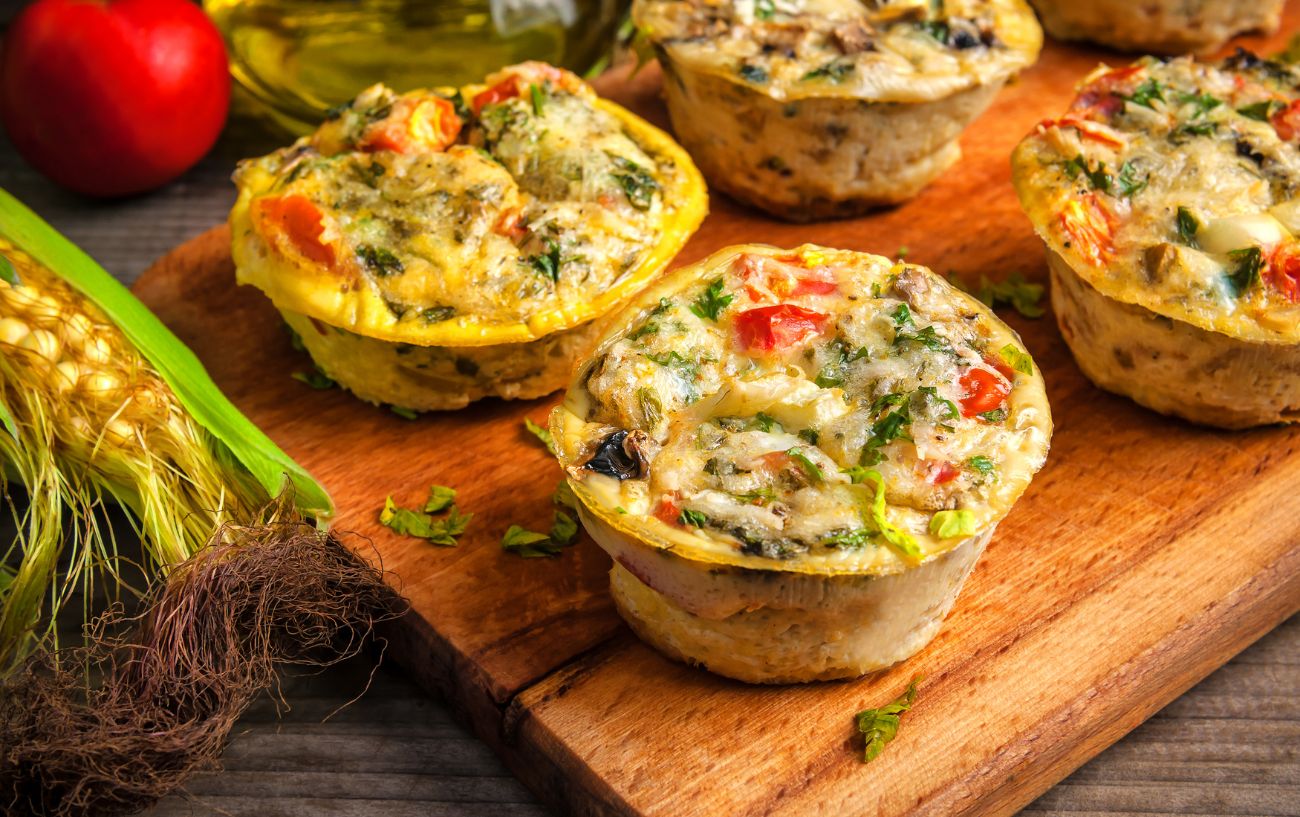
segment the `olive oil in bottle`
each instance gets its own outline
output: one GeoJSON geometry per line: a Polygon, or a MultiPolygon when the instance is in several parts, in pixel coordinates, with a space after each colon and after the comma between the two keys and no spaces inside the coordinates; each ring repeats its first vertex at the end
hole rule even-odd
{"type": "Polygon", "coordinates": [[[529,59],[543,60],[584,73],[608,53],[629,2],[621,0],[204,0],[205,8],[225,37],[234,79],[280,124],[298,133],[313,129],[330,107],[346,101],[372,83],[383,82],[398,90],[473,82],[503,66],[529,59]]]}

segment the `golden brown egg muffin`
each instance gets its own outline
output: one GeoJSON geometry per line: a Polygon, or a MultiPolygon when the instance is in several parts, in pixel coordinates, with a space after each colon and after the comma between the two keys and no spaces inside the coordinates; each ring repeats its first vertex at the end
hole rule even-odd
{"type": "Polygon", "coordinates": [[[1165,63],[1151,57],[1115,71],[1103,67],[1082,82],[1074,104],[1063,117],[1043,122],[1013,153],[1013,179],[1025,212],[1046,244],[1053,285],[1052,300],[1061,330],[1083,372],[1101,387],[1125,395],[1150,408],[1209,425],[1238,428],[1300,419],[1300,91],[1300,71],[1241,52],[1217,66],[1182,57],[1165,63]]]}
{"type": "Polygon", "coordinates": [[[1169,55],[1187,54],[1217,49],[1233,37],[1248,32],[1274,33],[1278,28],[1284,0],[1091,0],[1031,0],[1047,32],[1057,39],[1089,41],[1122,50],[1169,55]]]}
{"type": "Polygon", "coordinates": [[[711,184],[736,198],[787,220],[802,221],[851,215],[911,198],[958,160],[958,136],[986,108],[1007,79],[1036,60],[1043,35],[1024,0],[898,0],[864,4],[855,0],[772,0],[745,2],[726,0],[636,0],[632,11],[637,25],[654,44],[665,73],[664,91],[676,134],[702,168],[711,184]]]}
{"type": "Polygon", "coordinates": [[[980,553],[1046,458],[1052,425],[1041,376],[1015,333],[980,303],[924,268],[859,253],[806,246],[793,250],[752,245],[729,248],[667,276],[610,321],[551,419],[551,428],[586,530],[615,559],[610,585],[619,610],[639,636],[669,656],[748,682],[794,682],[857,676],[906,659],[934,637],[980,553]]]}
{"type": "Polygon", "coordinates": [[[708,205],[703,182],[687,155],[665,134],[596,94],[572,73],[539,63],[525,63],[494,74],[482,85],[399,94],[375,85],[332,114],[317,132],[274,154],[241,163],[234,177],[240,193],[230,218],[238,280],[264,290],[325,373],[363,399],[418,410],[457,408],[482,397],[531,398],[562,388],[574,360],[591,335],[590,320],[624,303],[662,271],[700,223],[708,205]]]}

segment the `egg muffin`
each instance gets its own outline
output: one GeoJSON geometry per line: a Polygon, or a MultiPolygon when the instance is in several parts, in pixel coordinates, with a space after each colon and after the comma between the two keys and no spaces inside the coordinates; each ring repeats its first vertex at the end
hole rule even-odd
{"type": "Polygon", "coordinates": [[[524,63],[490,76],[483,85],[400,94],[376,85],[332,113],[315,133],[269,155],[240,163],[234,178],[240,192],[230,217],[237,278],[269,296],[323,372],[364,400],[416,410],[452,409],[484,397],[533,398],[563,388],[574,360],[592,336],[591,320],[627,301],[661,272],[698,226],[708,206],[703,181],[687,155],[666,134],[604,99],[573,74],[541,63],[524,63]]]}
{"type": "Polygon", "coordinates": [[[551,418],[551,430],[586,529],[612,557],[611,589],[619,611],[641,638],[669,656],[745,682],[782,683],[857,676],[906,659],[934,637],[976,560],[1047,456],[1052,424],[1040,374],[1016,334],[983,305],[924,268],[859,253],[808,246],[788,250],[753,245],[732,247],[666,277],[611,319],[551,418]]]}
{"type": "Polygon", "coordinates": [[[1152,409],[1209,425],[1233,429],[1300,419],[1300,141],[1300,71],[1240,52],[1217,66],[1182,57],[1168,62],[1147,58],[1115,71],[1103,67],[1082,82],[1075,102],[1063,117],[1043,122],[1013,152],[1013,180],[1025,212],[1047,247],[1054,307],[1062,333],[1083,372],[1100,387],[1123,394],[1152,409]]]}
{"type": "Polygon", "coordinates": [[[636,0],[632,11],[637,25],[655,46],[664,72],[664,92],[674,129],[715,188],[781,218],[796,221],[848,216],[911,198],[959,159],[959,135],[988,105],[1008,78],[1035,61],[1041,46],[1041,30],[1024,0],[888,0],[866,4],[851,0],[801,0],[754,2],[723,0],[636,0]]]}
{"type": "Polygon", "coordinates": [[[1031,0],[1047,32],[1057,39],[1089,41],[1122,50],[1171,55],[1184,54],[1217,49],[1234,36],[1249,32],[1273,33],[1278,29],[1284,0],[1117,0],[1031,0]]]}

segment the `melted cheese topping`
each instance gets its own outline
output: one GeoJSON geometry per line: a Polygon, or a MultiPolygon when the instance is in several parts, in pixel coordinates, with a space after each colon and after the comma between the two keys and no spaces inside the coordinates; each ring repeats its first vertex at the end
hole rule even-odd
{"type": "Polygon", "coordinates": [[[242,163],[236,175],[258,250],[244,266],[255,267],[269,254],[281,261],[274,270],[248,272],[279,304],[384,339],[418,342],[429,327],[537,325],[534,336],[590,318],[588,306],[648,272],[644,267],[666,249],[669,257],[698,221],[704,194],[688,189],[698,174],[663,135],[596,96],[590,87],[571,74],[535,62],[502,70],[481,86],[397,94],[379,85],[338,111],[314,134],[268,156],[242,163]],[[666,228],[683,211],[693,211],[684,230],[666,228]]]}
{"type": "Polygon", "coordinates": [[[617,320],[569,393],[559,439],[571,475],[618,524],[642,524],[697,556],[753,563],[798,562],[815,569],[895,570],[933,556],[986,529],[1003,516],[1045,459],[1051,422],[1040,376],[1015,335],[983,306],[924,268],[866,255],[808,246],[789,253],[762,247],[732,248],[675,275],[617,320]]]}
{"type": "Polygon", "coordinates": [[[1105,295],[1205,329],[1254,341],[1300,342],[1300,84],[1300,71],[1241,52],[1217,67],[1186,58],[1163,62],[1148,58],[1121,70],[1100,69],[1081,84],[1077,99],[1065,117],[1042,123],[1017,149],[1013,159],[1015,184],[1026,212],[1050,248],[1065,257],[1075,272],[1105,295]]]}
{"type": "Polygon", "coordinates": [[[929,101],[975,86],[998,82],[1035,61],[1043,37],[1031,10],[1022,0],[882,0],[865,3],[854,0],[637,0],[633,13],[638,26],[677,62],[727,77],[780,100],[827,96],[899,102],[929,101]]]}

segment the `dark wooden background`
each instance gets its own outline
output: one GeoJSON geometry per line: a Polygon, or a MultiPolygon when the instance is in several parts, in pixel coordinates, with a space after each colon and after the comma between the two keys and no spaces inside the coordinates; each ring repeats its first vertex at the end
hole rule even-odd
{"type": "MultiPolygon", "coordinates": [[[[277,817],[316,815],[467,817],[539,817],[550,813],[506,771],[489,750],[454,719],[442,701],[427,696],[396,669],[381,666],[367,695],[325,720],[366,685],[374,660],[366,657],[317,676],[290,679],[284,688],[290,709],[279,713],[269,700],[258,703],[239,724],[221,772],[199,775],[189,787],[189,798],[171,797],[149,813],[154,817],[219,814],[277,817]]],[[[1189,815],[1300,815],[1300,619],[1293,618],[1040,798],[1025,814],[1064,815],[1176,814],[1189,815]]],[[[0,183],[95,257],[116,277],[129,283],[158,256],[223,220],[234,196],[228,179],[235,159],[274,147],[273,139],[238,114],[210,157],[179,181],[153,194],[110,203],[88,201],[54,188],[24,164],[0,138],[0,183]]],[[[0,1],[0,20],[8,21],[21,3],[0,1]]]]}

